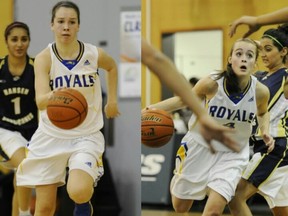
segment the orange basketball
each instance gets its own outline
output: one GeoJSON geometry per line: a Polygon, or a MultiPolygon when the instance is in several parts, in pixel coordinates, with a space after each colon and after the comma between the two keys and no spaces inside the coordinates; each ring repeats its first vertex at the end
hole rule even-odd
{"type": "Polygon", "coordinates": [[[149,147],[160,147],[166,144],[171,138],[174,132],[174,124],[170,114],[163,110],[158,110],[160,109],[155,110],[150,109],[142,111],[141,116],[141,138],[142,144],[143,144],[149,147]]]}
{"type": "Polygon", "coordinates": [[[56,126],[62,129],[71,129],[76,127],[80,125],[85,119],[87,115],[88,111],[88,106],[87,102],[85,98],[78,90],[69,88],[65,89],[62,89],[53,93],[52,97],[48,100],[47,111],[48,116],[51,122],[56,126]]]}

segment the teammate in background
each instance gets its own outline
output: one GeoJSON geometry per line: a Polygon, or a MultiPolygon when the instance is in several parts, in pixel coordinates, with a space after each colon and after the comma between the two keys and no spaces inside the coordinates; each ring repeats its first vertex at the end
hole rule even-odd
{"type": "Polygon", "coordinates": [[[60,1],[54,5],[52,10],[51,29],[54,34],[55,41],[37,55],[35,59],[35,80],[36,100],[40,113],[40,121],[39,126],[29,143],[27,156],[21,164],[21,168],[17,172],[17,181],[18,185],[23,186],[36,187],[36,201],[35,216],[52,216],[55,210],[57,189],[58,186],[65,184],[66,168],[68,165],[69,171],[67,183],[67,191],[70,197],[75,203],[74,215],[88,216],[92,215],[93,208],[90,202],[94,189],[98,181],[103,174],[102,156],[104,151],[104,138],[100,130],[103,126],[101,91],[100,79],[98,72],[98,68],[104,69],[107,73],[107,103],[105,107],[105,113],[107,118],[113,118],[119,115],[117,100],[117,67],[115,61],[101,49],[93,45],[78,41],[77,35],[80,27],[80,14],[78,6],[74,3],[70,1],[60,1]],[[54,91],[61,91],[61,88],[75,87],[85,96],[89,107],[87,116],[84,122],[79,126],[73,129],[67,130],[58,128],[51,123],[48,118],[46,109],[48,100],[52,95],[54,91]]]}
{"type": "MultiPolygon", "coordinates": [[[[241,174],[248,162],[249,158],[249,139],[252,129],[252,123],[256,115],[259,120],[261,131],[266,144],[271,152],[274,145],[274,140],[269,134],[269,114],[267,108],[267,104],[269,97],[269,90],[252,75],[258,54],[258,45],[252,40],[245,38],[236,41],[231,51],[226,71],[219,73],[215,72],[204,78],[200,79],[193,89],[194,91],[206,104],[207,109],[201,108],[207,112],[219,124],[234,128],[236,132],[234,136],[241,145],[241,151],[237,153],[226,147],[220,142],[216,141],[212,141],[213,148],[216,150],[215,155],[211,153],[203,136],[199,132],[199,125],[196,118],[193,114],[189,123],[189,130],[183,139],[176,155],[176,166],[173,177],[171,181],[170,189],[172,196],[172,203],[175,211],[181,213],[189,211],[192,206],[194,200],[203,200],[207,194],[209,196],[202,215],[221,215],[226,205],[234,195],[237,184],[241,178],[241,174]]],[[[149,108],[163,109],[169,112],[182,108],[184,104],[179,97],[174,97],[149,106],[149,108]]]]}
{"type": "Polygon", "coordinates": [[[288,25],[282,25],[276,29],[272,28],[264,32],[260,42],[261,46],[261,56],[264,64],[268,70],[264,72],[257,72],[254,74],[258,80],[269,88],[270,94],[269,104],[268,104],[270,116],[270,133],[275,140],[275,149],[267,155],[267,149],[258,131],[251,139],[254,149],[254,154],[243,174],[237,188],[235,196],[229,204],[232,215],[248,216],[252,214],[246,202],[248,199],[258,192],[264,197],[272,210],[275,216],[288,215],[288,149],[287,137],[288,103],[283,94],[283,87],[288,75],[288,70],[285,64],[287,60],[288,46],[288,25]]]}
{"type": "MultiPolygon", "coordinates": [[[[269,13],[262,15],[255,17],[257,16],[243,16],[235,20],[230,26],[230,30],[229,34],[231,38],[235,33],[239,25],[248,25],[249,29],[243,36],[243,37],[247,37],[261,28],[262,26],[274,24],[279,24],[283,23],[288,22],[288,7],[286,7],[270,13],[269,13]]],[[[288,80],[287,78],[284,88],[284,94],[286,99],[288,99],[288,80]]]]}
{"type": "MultiPolygon", "coordinates": [[[[30,33],[29,28],[25,23],[19,22],[14,22],[6,27],[4,35],[8,51],[8,55],[0,59],[0,135],[0,144],[2,155],[7,161],[2,163],[3,164],[8,163],[17,170],[18,166],[25,157],[25,149],[28,142],[37,128],[38,126],[38,111],[35,100],[34,79],[34,70],[33,63],[34,59],[30,58],[27,53],[30,43],[30,33]]],[[[15,191],[13,196],[12,211],[12,216],[22,216],[31,215],[30,212],[31,188],[15,187],[15,191]],[[22,211],[18,212],[18,206],[22,211]]]]}
{"type": "Polygon", "coordinates": [[[238,152],[240,150],[237,145],[238,143],[233,140],[230,135],[234,132],[231,128],[225,127],[218,124],[209,116],[205,109],[201,106],[201,102],[195,93],[191,89],[191,85],[182,77],[173,63],[169,58],[159,51],[150,45],[148,43],[144,38],[142,38],[141,51],[141,62],[145,65],[159,77],[161,81],[165,83],[169,88],[173,90],[175,94],[179,96],[183,101],[195,114],[197,116],[201,126],[200,129],[201,133],[213,152],[213,149],[210,142],[213,140],[218,140],[226,146],[231,149],[238,152]]]}

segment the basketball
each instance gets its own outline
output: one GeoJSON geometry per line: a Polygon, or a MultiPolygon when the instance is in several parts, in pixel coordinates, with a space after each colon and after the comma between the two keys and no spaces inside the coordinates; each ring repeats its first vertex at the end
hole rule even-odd
{"type": "Polygon", "coordinates": [[[80,125],[85,119],[87,115],[88,109],[88,105],[86,100],[84,96],[77,90],[69,88],[65,88],[54,92],[52,96],[48,101],[47,109],[47,113],[48,117],[53,124],[58,127],[62,129],[71,129],[76,127],[80,125]]]}
{"type": "Polygon", "coordinates": [[[174,132],[174,124],[171,115],[167,112],[163,110],[156,109],[152,110],[153,109],[149,109],[141,112],[141,138],[142,144],[143,144],[149,147],[153,147],[157,148],[162,146],[166,144],[171,138],[174,132]]]}

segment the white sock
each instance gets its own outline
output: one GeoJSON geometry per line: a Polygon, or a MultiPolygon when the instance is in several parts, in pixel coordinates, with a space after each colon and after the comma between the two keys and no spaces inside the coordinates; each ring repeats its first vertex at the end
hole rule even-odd
{"type": "Polygon", "coordinates": [[[25,211],[23,211],[19,209],[19,216],[32,216],[31,212],[30,214],[30,209],[29,209],[25,211]]]}

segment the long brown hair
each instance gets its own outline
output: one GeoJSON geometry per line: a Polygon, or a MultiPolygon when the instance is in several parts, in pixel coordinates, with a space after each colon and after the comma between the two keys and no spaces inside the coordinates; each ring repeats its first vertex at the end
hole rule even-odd
{"type": "MultiPolygon", "coordinates": [[[[228,91],[232,94],[241,92],[241,90],[239,86],[239,82],[237,76],[236,76],[232,67],[232,64],[228,62],[225,70],[219,73],[216,77],[216,79],[221,79],[219,78],[225,77],[227,81],[227,83],[226,81],[228,91]]],[[[259,55],[259,47],[258,43],[253,40],[249,38],[243,38],[236,40],[232,47],[230,51],[229,57],[231,57],[234,50],[235,44],[238,42],[246,42],[255,45],[256,52],[256,56],[255,61],[256,61],[259,55]]]]}

